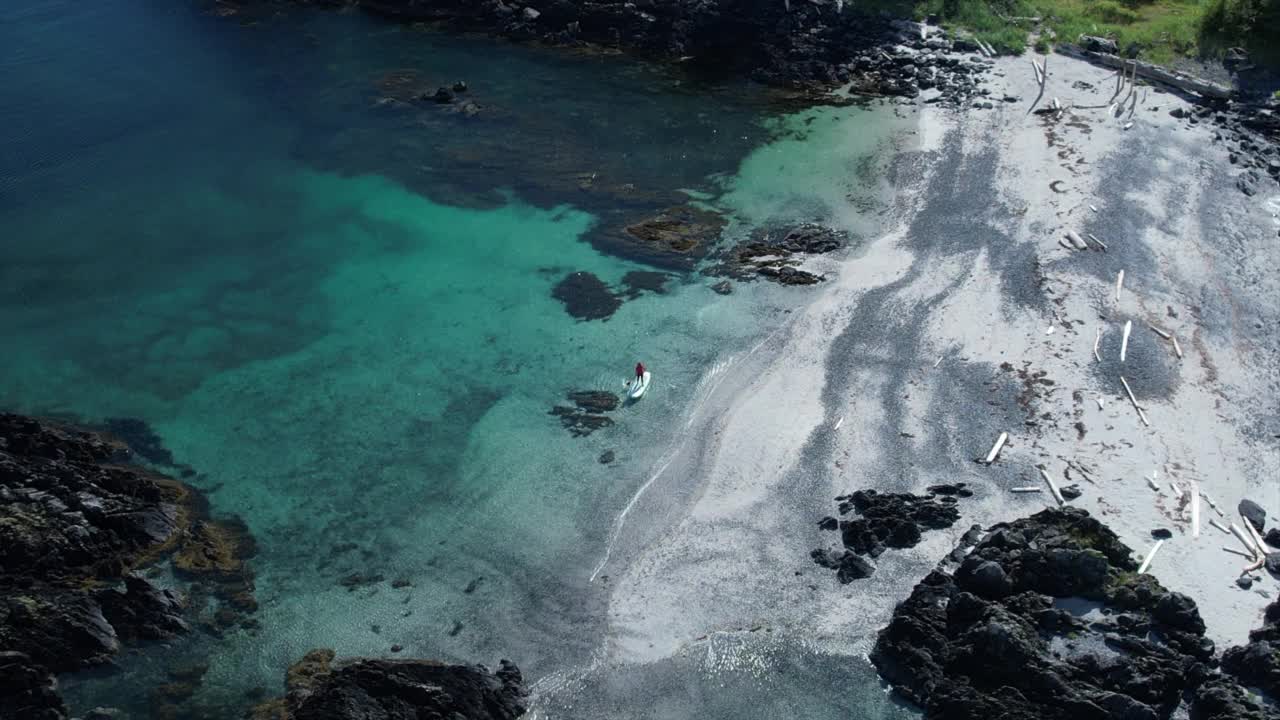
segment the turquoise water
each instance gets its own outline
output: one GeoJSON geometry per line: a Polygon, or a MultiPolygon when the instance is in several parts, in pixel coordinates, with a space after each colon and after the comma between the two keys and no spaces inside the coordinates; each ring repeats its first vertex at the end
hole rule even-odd
{"type": "Polygon", "coordinates": [[[223,716],[257,687],[276,691],[288,664],[312,647],[335,647],[341,655],[384,655],[397,643],[405,655],[492,663],[510,656],[533,678],[581,663],[596,649],[607,588],[587,582],[619,509],[643,481],[700,393],[708,368],[752,342],[805,294],[752,285],[722,298],[696,273],[675,275],[666,292],[628,301],[608,322],[575,322],[550,292],[566,273],[586,270],[613,284],[645,264],[601,250],[600,237],[618,223],[696,195],[726,210],[734,237],[767,223],[824,219],[855,229],[870,227],[868,199],[882,191],[864,168],[890,124],[854,107],[780,116],[752,87],[706,86],[623,60],[531,50],[392,26],[356,14],[294,13],[265,19],[216,18],[182,2],[17,0],[0,9],[0,121],[0,336],[0,408],[98,421],[113,416],[145,419],[210,497],[215,514],[239,514],[257,537],[258,630],[191,638],[122,659],[120,671],[63,681],[74,707],[145,707],[147,689],[171,666],[202,658],[211,664],[192,715],[223,716]],[[614,413],[616,426],[576,440],[548,412],[571,389],[616,389],[638,358],[655,372],[655,389],[639,404],[614,413]],[[472,115],[405,98],[463,78],[480,113],[472,115]],[[337,581],[354,572],[383,575],[386,581],[350,592],[337,581]],[[617,454],[611,466],[596,460],[607,449],[617,454]]]}

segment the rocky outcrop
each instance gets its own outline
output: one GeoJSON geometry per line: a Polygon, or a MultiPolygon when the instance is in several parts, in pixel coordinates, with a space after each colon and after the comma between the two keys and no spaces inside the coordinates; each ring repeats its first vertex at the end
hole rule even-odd
{"type": "Polygon", "coordinates": [[[48,669],[37,664],[26,654],[12,651],[0,651],[0,706],[3,710],[3,716],[9,720],[62,720],[67,717],[66,708],[57,691],[57,682],[48,669]]]}
{"type": "Polygon", "coordinates": [[[1235,682],[1214,670],[1214,644],[1204,636],[1204,624],[1192,599],[1167,590],[1151,575],[1139,575],[1129,549],[1113,533],[1083,510],[1069,508],[1044,511],[1026,519],[995,526],[968,552],[949,575],[944,566],[925,577],[895,612],[891,623],[879,634],[871,659],[898,694],[923,708],[926,718],[1002,717],[1011,720],[1103,720],[1168,718],[1186,701],[1193,718],[1263,718],[1263,711],[1235,682]]]}
{"type": "MultiPolygon", "coordinates": [[[[16,415],[0,415],[0,651],[16,651],[54,672],[65,672],[105,663],[126,643],[168,640],[189,629],[188,595],[198,596],[234,576],[238,601],[213,604],[215,613],[229,612],[234,622],[254,608],[252,574],[242,560],[252,542],[239,542],[228,556],[236,567],[232,573],[193,560],[207,553],[206,536],[228,532],[235,524],[209,519],[204,501],[194,490],[174,480],[138,468],[115,464],[130,457],[127,446],[85,431],[48,424],[16,415]],[[158,587],[137,571],[172,555],[176,569],[184,570],[182,558],[193,558],[183,573],[193,583],[185,594],[158,587]]],[[[157,444],[151,451],[165,453],[157,444]]]]}
{"type": "Polygon", "coordinates": [[[707,269],[704,274],[743,280],[762,278],[786,285],[805,285],[819,283],[823,277],[797,268],[805,256],[823,254],[842,248],[848,243],[847,233],[815,224],[804,224],[780,231],[760,230],[752,238],[735,246],[719,255],[719,262],[707,269]]]}
{"type": "Polygon", "coordinates": [[[1250,642],[1243,646],[1232,647],[1223,653],[1222,669],[1238,678],[1243,685],[1263,690],[1273,698],[1280,698],[1280,601],[1276,601],[1266,608],[1263,627],[1249,633],[1250,642]]]}
{"type": "Polygon", "coordinates": [[[859,518],[839,520],[830,516],[819,521],[819,529],[840,531],[842,549],[832,550],[816,549],[811,552],[812,559],[820,566],[836,570],[839,582],[844,583],[871,576],[875,566],[864,557],[877,558],[889,548],[909,548],[919,543],[925,530],[948,528],[960,518],[955,506],[958,497],[966,497],[972,494],[963,483],[929,487],[929,495],[919,496],[908,494],[881,493],[871,489],[836,498],[841,516],[856,510],[859,518]]]}
{"type": "Polygon", "coordinates": [[[726,222],[718,213],[691,205],[681,205],[668,208],[652,216],[626,226],[621,231],[604,233],[597,242],[615,254],[643,261],[653,265],[680,270],[690,270],[697,261],[707,256],[719,239],[726,222]]]}
{"type": "Polygon", "coordinates": [[[501,660],[497,672],[490,672],[482,666],[448,665],[432,661],[359,659],[335,663],[333,650],[321,649],[312,651],[287,671],[286,696],[259,705],[252,714],[254,720],[347,720],[354,718],[365,720],[420,720],[426,718],[465,718],[469,720],[509,720],[524,714],[525,692],[520,670],[506,660],[501,660]]]}

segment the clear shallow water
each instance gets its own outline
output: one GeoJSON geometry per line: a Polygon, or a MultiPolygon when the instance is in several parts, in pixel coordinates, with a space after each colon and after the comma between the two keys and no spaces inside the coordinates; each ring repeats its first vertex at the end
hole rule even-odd
{"type": "MultiPolygon", "coordinates": [[[[865,166],[891,123],[858,109],[820,110],[779,118],[750,87],[701,87],[636,64],[443,37],[349,15],[300,12],[247,25],[179,4],[114,0],[92,4],[22,0],[0,9],[0,122],[0,335],[0,407],[29,413],[145,419],[210,497],[215,512],[243,516],[257,538],[258,631],[191,639],[123,659],[120,672],[63,682],[75,708],[103,704],[139,708],[167,667],[203,658],[212,666],[196,701],[212,717],[245,704],[246,690],[279,687],[285,666],[310,648],[328,645],[344,655],[383,655],[400,643],[404,655],[486,662],[509,656],[535,678],[586,663],[597,647],[607,588],[587,581],[610,536],[612,520],[652,470],[711,380],[707,370],[747,347],[802,295],[754,286],[722,299],[698,275],[675,276],[666,294],[630,300],[609,322],[575,322],[549,292],[568,271],[587,270],[612,283],[644,265],[596,250],[596,233],[700,190],[732,216],[731,237],[767,223],[823,219],[861,230],[879,190],[865,166]],[[656,372],[655,390],[641,404],[615,413],[616,427],[573,439],[546,413],[571,388],[615,389],[637,358],[656,372]],[[478,116],[400,99],[465,77],[478,116]],[[352,572],[383,574],[387,581],[351,593],[337,581],[352,572]],[[614,466],[596,462],[607,448],[618,455],[614,466]]],[[[731,705],[692,694],[680,706],[732,717],[731,705]]]]}

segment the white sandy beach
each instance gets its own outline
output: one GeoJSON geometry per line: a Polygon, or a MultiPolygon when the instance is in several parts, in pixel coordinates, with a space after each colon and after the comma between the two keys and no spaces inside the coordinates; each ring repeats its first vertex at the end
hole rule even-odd
{"type": "MultiPolygon", "coordinates": [[[[1043,484],[1036,466],[1084,490],[1074,504],[1102,517],[1142,559],[1157,527],[1173,530],[1150,569],[1167,586],[1193,597],[1219,647],[1242,642],[1278,586],[1263,572],[1250,592],[1234,585],[1246,560],[1221,549],[1240,545],[1207,522],[1240,523],[1234,506],[1244,496],[1280,513],[1280,457],[1274,440],[1279,357],[1273,323],[1280,289],[1275,219],[1264,196],[1246,197],[1233,187],[1225,153],[1207,122],[1191,128],[1168,114],[1183,99],[1142,87],[1133,120],[1075,106],[1106,104],[1116,83],[1110,71],[1054,55],[1043,106],[1055,96],[1069,108],[1054,122],[1026,113],[1037,90],[1028,59],[1002,59],[988,85],[996,109],[957,113],[919,104],[914,145],[895,172],[897,196],[892,229],[833,266],[813,263],[831,279],[775,336],[728,371],[753,381],[720,384],[690,425],[691,440],[676,450],[629,512],[602,573],[610,596],[608,637],[596,670],[648,664],[701,651],[718,637],[770,633],[827,653],[862,657],[901,599],[974,522],[987,525],[1028,515],[1055,501],[1049,493],[1013,495],[1008,487],[1043,484]],[[809,550],[839,542],[815,527],[822,515],[835,514],[833,498],[861,488],[919,492],[932,483],[968,481],[976,496],[961,502],[962,521],[909,550],[882,555],[875,576],[843,586],[809,560],[809,550]],[[1096,234],[1109,252],[1066,250],[1058,242],[1067,229],[1096,234]],[[1224,519],[1203,503],[1199,536],[1192,533],[1189,494],[1192,481],[1217,502],[1224,519]],[[976,464],[1003,430],[1011,437],[994,466],[976,464]],[[1124,374],[1151,420],[1145,427],[1118,384],[1124,374]],[[1126,361],[1120,364],[1121,326],[1133,320],[1126,361]],[[1182,360],[1148,322],[1178,337],[1182,360]],[[1069,461],[1087,469],[1093,482],[1064,475],[1069,461]],[[1096,328],[1103,329],[1100,363],[1092,357],[1096,328]],[[1118,303],[1114,279],[1127,272],[1118,303]]],[[[558,696],[562,676],[538,688],[545,699],[558,696]]]]}

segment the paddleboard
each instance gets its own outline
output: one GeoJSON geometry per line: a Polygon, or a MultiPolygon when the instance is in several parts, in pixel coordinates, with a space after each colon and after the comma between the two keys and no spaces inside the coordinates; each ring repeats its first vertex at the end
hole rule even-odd
{"type": "Polygon", "coordinates": [[[631,382],[628,389],[628,397],[632,400],[637,400],[643,396],[650,384],[651,375],[649,371],[645,371],[642,377],[631,382]]]}

